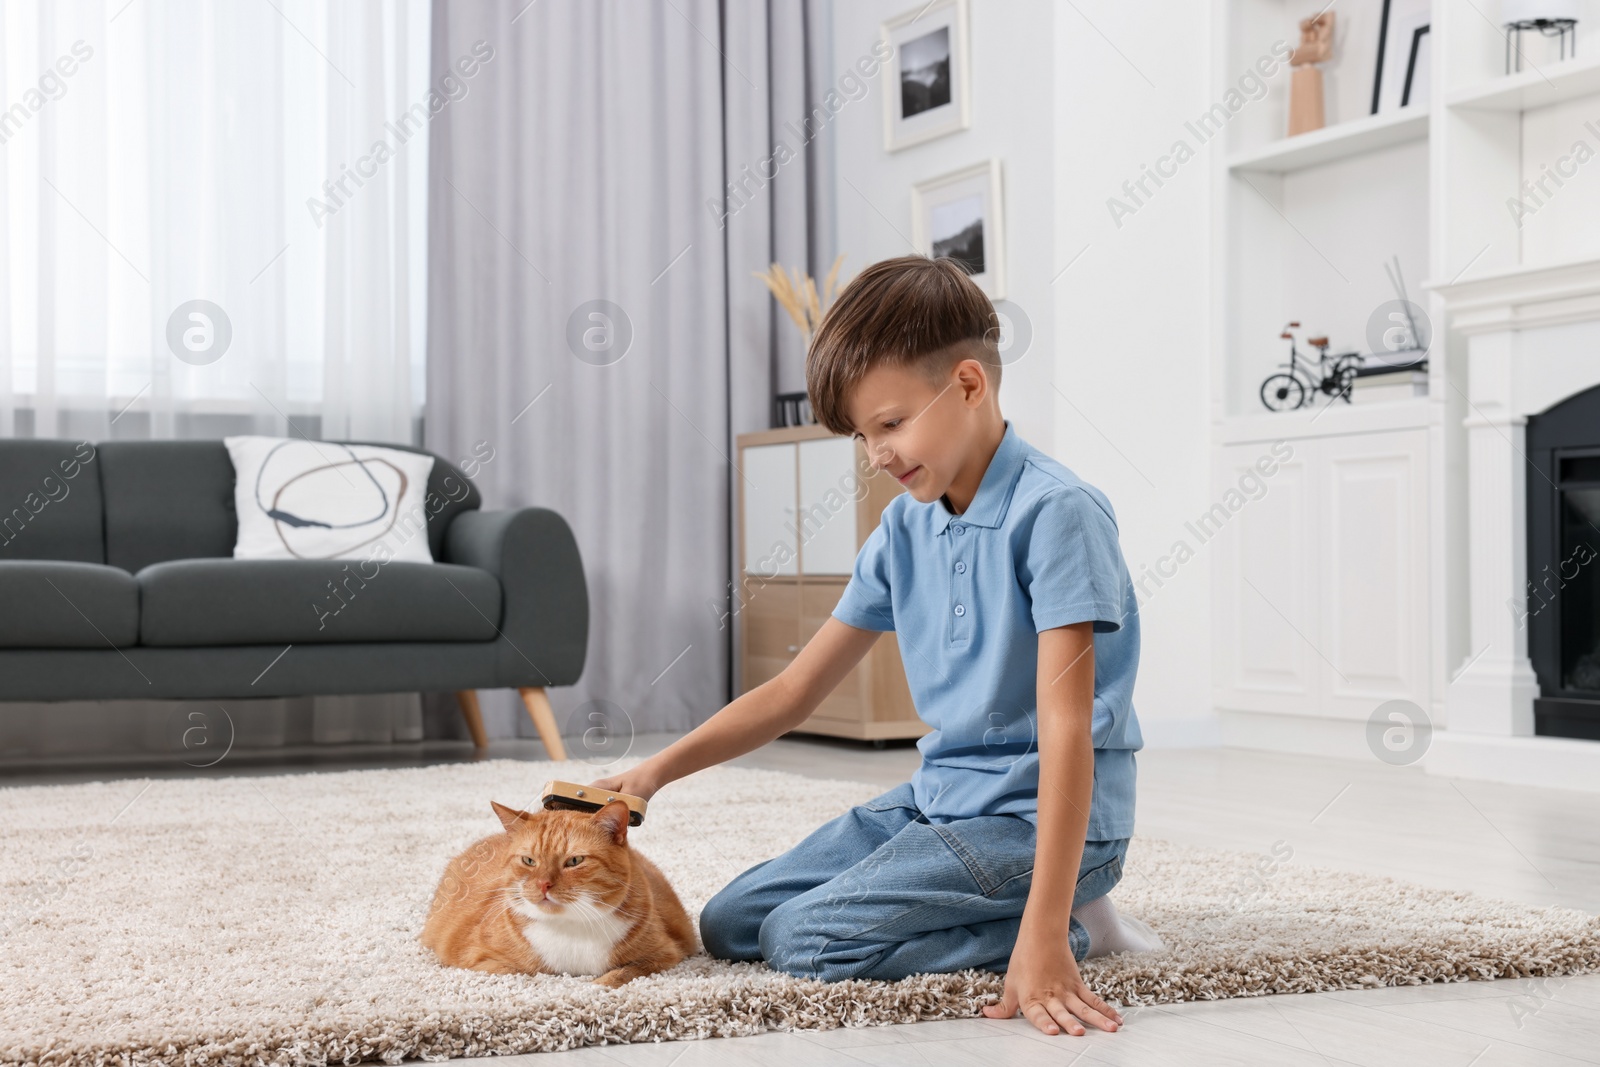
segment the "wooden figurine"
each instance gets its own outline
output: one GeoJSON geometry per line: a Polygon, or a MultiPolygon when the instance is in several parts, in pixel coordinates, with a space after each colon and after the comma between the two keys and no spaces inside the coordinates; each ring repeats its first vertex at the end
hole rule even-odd
{"type": "Polygon", "coordinates": [[[1301,41],[1290,57],[1290,64],[1294,68],[1291,81],[1288,135],[1292,136],[1322,128],[1325,124],[1323,72],[1315,65],[1332,58],[1335,12],[1325,11],[1321,14],[1300,21],[1301,41]]]}

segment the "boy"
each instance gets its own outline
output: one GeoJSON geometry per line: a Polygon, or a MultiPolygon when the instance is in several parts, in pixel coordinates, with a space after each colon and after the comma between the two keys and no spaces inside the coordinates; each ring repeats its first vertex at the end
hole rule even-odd
{"type": "Polygon", "coordinates": [[[647,797],[670,781],[745,753],[800,725],[886,630],[895,630],[916,712],[935,729],[917,743],[924,759],[911,780],[819,827],[789,852],[748,869],[710,900],[700,918],[701,937],[713,957],[764,960],[783,972],[830,981],[856,977],[887,979],[973,967],[1006,972],[1004,1000],[983,1010],[994,1019],[1023,1013],[1043,1032],[1084,1034],[1080,1020],[1114,1031],[1122,1018],[1084,985],[1076,963],[1091,956],[1163,947],[1145,924],[1118,915],[1106,894],[1120,879],[1134,815],[1135,752],[1143,742],[1130,700],[1140,646],[1137,602],[1105,495],[1020,438],[998,410],[997,320],[991,302],[954,260],[907,256],[870,265],[845,288],[820,325],[807,356],[808,392],[819,423],[862,440],[873,466],[905,485],[864,545],[833,615],[779,676],[740,697],[686,736],[628,772],[594,784],[647,797]]]}

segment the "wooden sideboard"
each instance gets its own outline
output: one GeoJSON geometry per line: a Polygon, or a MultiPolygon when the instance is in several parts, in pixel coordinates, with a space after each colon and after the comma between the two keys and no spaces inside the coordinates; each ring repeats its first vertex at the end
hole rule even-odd
{"type": "MultiPolygon", "coordinates": [[[[734,605],[741,624],[742,693],[778,675],[832,613],[851,575],[856,554],[877,524],[887,502],[905,489],[886,473],[872,471],[862,444],[816,426],[802,426],[744,434],[737,437],[739,506],[738,586],[734,605]]],[[[894,738],[919,738],[931,730],[917,715],[906,683],[895,634],[886,631],[864,658],[797,731],[882,742],[894,738]]]]}

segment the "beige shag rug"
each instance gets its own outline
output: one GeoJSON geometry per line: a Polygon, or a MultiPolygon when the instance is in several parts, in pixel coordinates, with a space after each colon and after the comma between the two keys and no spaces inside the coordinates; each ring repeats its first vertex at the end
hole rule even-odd
{"type": "MultiPolygon", "coordinates": [[[[593,780],[600,772],[589,764],[495,760],[418,768],[183,780],[147,779],[0,790],[0,1060],[5,1064],[295,1065],[548,1051],[594,1044],[673,1040],[975,1016],[1001,993],[1003,975],[980,971],[831,984],[794,979],[756,963],[727,964],[698,954],[674,969],[612,991],[566,976],[495,976],[440,967],[415,939],[446,859],[497,826],[489,800],[528,808],[545,779],[593,780]]],[[[1135,838],[1115,901],[1166,939],[1165,952],[1087,960],[1083,976],[1102,996],[1126,1005],[1439,981],[1568,974],[1600,969],[1600,919],[1569,909],[1537,908],[1236,853],[1135,838]]],[[[721,766],[672,784],[651,803],[649,820],[629,837],[671,880],[692,915],[738,872],[793,845],[815,827],[885,788],[721,766]]]]}

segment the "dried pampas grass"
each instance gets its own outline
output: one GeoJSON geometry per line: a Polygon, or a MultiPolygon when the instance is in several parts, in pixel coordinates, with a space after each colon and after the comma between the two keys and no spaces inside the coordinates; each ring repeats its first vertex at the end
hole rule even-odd
{"type": "Polygon", "coordinates": [[[790,275],[775,261],[767,272],[752,272],[753,276],[764,282],[801,332],[804,344],[808,347],[825,311],[837,294],[835,287],[839,270],[845,255],[841,254],[834,262],[824,281],[823,289],[820,299],[813,277],[797,268],[790,275]]]}

